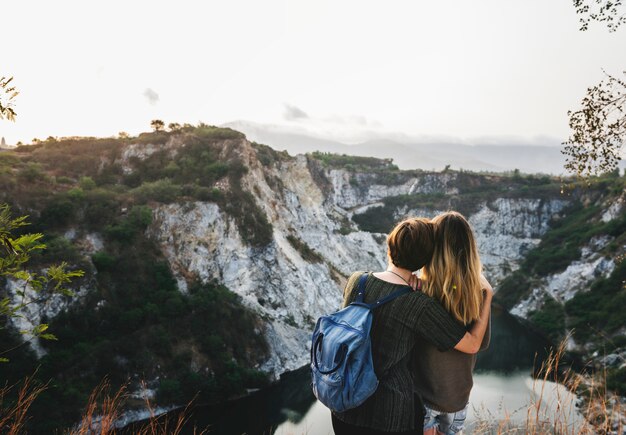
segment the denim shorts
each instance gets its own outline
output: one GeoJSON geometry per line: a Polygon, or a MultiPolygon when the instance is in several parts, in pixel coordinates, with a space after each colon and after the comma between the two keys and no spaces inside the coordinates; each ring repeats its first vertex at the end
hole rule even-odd
{"type": "Polygon", "coordinates": [[[424,430],[430,429],[434,427],[441,433],[448,435],[453,435],[458,434],[463,430],[465,421],[466,419],[468,406],[466,405],[464,409],[453,413],[449,413],[437,411],[431,409],[425,405],[424,430]]]}

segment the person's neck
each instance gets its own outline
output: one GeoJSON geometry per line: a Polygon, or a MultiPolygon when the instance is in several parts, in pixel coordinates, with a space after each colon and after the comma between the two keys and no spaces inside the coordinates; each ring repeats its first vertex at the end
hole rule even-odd
{"type": "Polygon", "coordinates": [[[388,282],[407,285],[412,273],[410,270],[398,267],[392,264],[389,264],[385,271],[374,274],[379,278],[388,282]]]}

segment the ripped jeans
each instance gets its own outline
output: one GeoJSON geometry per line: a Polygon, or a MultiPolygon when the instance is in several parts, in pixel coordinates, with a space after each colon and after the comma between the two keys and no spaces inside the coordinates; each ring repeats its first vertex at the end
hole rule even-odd
{"type": "Polygon", "coordinates": [[[436,428],[438,432],[447,435],[453,435],[460,434],[464,427],[464,424],[466,419],[468,406],[466,405],[464,409],[456,412],[450,413],[433,410],[425,405],[424,431],[432,428],[436,428]]]}

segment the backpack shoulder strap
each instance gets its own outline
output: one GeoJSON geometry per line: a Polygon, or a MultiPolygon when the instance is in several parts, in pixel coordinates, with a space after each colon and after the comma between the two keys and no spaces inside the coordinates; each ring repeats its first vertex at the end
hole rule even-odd
{"type": "Polygon", "coordinates": [[[357,295],[355,299],[355,302],[362,304],[364,303],[365,287],[366,282],[369,274],[366,272],[361,275],[357,287],[357,295]]]}
{"type": "Polygon", "coordinates": [[[374,309],[394,300],[399,297],[412,292],[413,290],[410,286],[405,286],[386,296],[370,304],[369,305],[370,309],[374,309]]]}
{"type": "Polygon", "coordinates": [[[379,307],[387,303],[392,301],[397,298],[413,291],[411,287],[407,286],[399,289],[392,293],[370,304],[364,303],[365,290],[365,286],[369,273],[362,273],[357,286],[357,296],[352,304],[364,306],[368,307],[370,309],[374,309],[379,307]]]}

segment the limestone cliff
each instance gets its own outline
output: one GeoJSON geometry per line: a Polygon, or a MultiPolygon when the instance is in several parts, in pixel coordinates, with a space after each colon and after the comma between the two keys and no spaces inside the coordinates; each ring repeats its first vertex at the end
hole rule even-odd
{"type": "MultiPolygon", "coordinates": [[[[464,212],[475,230],[486,274],[497,288],[513,274],[522,272],[528,254],[539,249],[547,233],[569,216],[572,205],[580,202],[578,197],[561,194],[561,182],[547,177],[466,173],[461,171],[400,171],[388,160],[319,154],[290,156],[250,142],[238,133],[204,126],[191,133],[154,136],[120,144],[98,157],[95,175],[119,180],[132,188],[129,201],[147,201],[153,218],[143,235],[155,243],[174,275],[179,291],[185,294],[194,282],[219,282],[241,297],[241,301],[261,318],[263,334],[270,348],[267,358],[257,367],[275,376],[304,365],[308,358],[309,337],[317,317],[340,307],[343,285],[349,273],[359,270],[379,270],[385,267],[385,234],[394,222],[408,216],[433,216],[450,208],[464,212]],[[209,162],[198,168],[192,158],[209,162]]],[[[512,313],[525,318],[542,309],[546,294],[563,304],[595,280],[610,275],[616,263],[603,249],[610,243],[623,243],[620,237],[598,234],[586,241],[580,256],[549,274],[543,274],[511,301],[512,313]]],[[[623,195],[620,200],[600,205],[598,219],[609,222],[624,216],[623,195]]],[[[72,241],[76,233],[100,240],[98,234],[72,227],[64,235],[72,241]]],[[[44,313],[50,318],[65,308],[60,302],[44,313]]],[[[108,237],[114,234],[115,225],[107,227],[108,237]]],[[[80,252],[92,256],[93,247],[80,252]]],[[[26,317],[38,318],[34,311],[26,317]]]]}
{"type": "MultiPolygon", "coordinates": [[[[259,162],[255,148],[244,139],[236,145],[236,151],[248,169],[242,183],[253,195],[255,203],[267,217],[272,227],[271,241],[266,246],[254,247],[245,243],[234,220],[214,203],[191,201],[155,206],[155,219],[147,233],[158,242],[178,280],[181,291],[185,291],[188,277],[197,277],[204,281],[217,280],[235,292],[265,320],[265,334],[271,347],[271,357],[261,367],[275,374],[300,367],[307,362],[310,333],[316,317],[339,308],[343,281],[354,270],[380,270],[386,266],[384,234],[359,230],[351,218],[366,210],[375,210],[385,198],[425,194],[460,195],[456,173],[424,173],[402,174],[397,183],[379,182],[380,174],[365,171],[325,167],[303,155],[274,161],[270,166],[259,162]],[[306,255],[310,250],[315,258],[306,255]]],[[[476,203],[468,217],[475,229],[487,274],[496,285],[509,272],[517,269],[526,252],[537,246],[552,220],[558,220],[569,202],[558,194],[533,197],[531,192],[527,198],[489,196],[476,203]]],[[[394,220],[413,215],[432,216],[446,209],[429,206],[417,207],[399,206],[393,212],[394,220]]]]}

